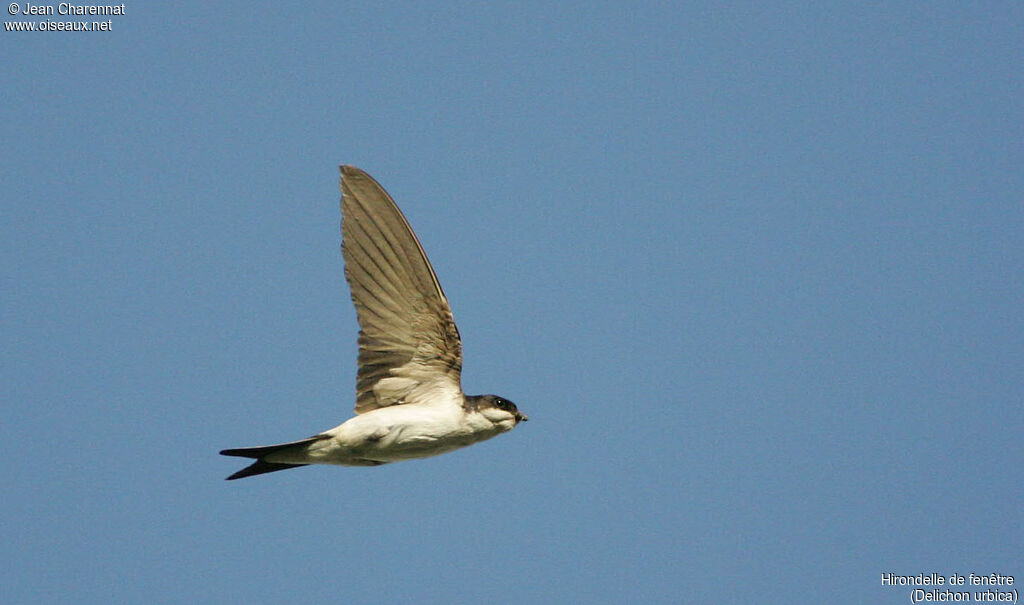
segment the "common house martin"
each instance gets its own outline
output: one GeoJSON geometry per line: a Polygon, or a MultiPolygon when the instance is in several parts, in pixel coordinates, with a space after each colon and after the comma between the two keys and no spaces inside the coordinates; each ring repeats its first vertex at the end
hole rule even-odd
{"type": "Polygon", "coordinates": [[[341,166],[342,248],[345,272],[360,327],[355,416],[336,427],[302,440],[274,445],[221,450],[222,455],[255,458],[255,462],[226,478],[230,480],[313,464],[371,466],[437,455],[480,442],[511,430],[526,418],[510,400],[494,395],[464,395],[461,386],[462,349],[460,336],[446,297],[422,247],[402,212],[386,191],[368,173],[351,166],[341,166]]]}

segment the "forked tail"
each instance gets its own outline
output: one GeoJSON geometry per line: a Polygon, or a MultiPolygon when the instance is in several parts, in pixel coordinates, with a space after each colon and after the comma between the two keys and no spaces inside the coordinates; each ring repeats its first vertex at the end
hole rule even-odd
{"type": "Polygon", "coordinates": [[[309,438],[293,442],[264,446],[228,449],[222,450],[220,454],[228,456],[233,456],[257,459],[251,465],[242,469],[227,477],[227,480],[231,480],[303,466],[307,464],[296,464],[268,462],[264,460],[265,456],[278,451],[298,446],[304,446],[324,438],[323,436],[318,435],[309,438]]]}

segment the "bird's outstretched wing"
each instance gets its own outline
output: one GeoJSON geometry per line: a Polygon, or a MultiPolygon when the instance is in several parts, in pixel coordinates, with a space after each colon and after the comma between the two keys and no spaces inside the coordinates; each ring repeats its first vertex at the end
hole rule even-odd
{"type": "Polygon", "coordinates": [[[360,326],[357,383],[356,413],[363,413],[386,406],[461,397],[460,377],[462,361],[461,341],[447,300],[423,249],[404,216],[387,192],[366,172],[351,166],[341,166],[343,252],[345,271],[360,326]]]}

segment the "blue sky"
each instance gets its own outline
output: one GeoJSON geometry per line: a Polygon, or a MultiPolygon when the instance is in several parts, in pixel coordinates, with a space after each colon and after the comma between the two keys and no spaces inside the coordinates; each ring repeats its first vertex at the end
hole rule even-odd
{"type": "Polygon", "coordinates": [[[747,4],[593,3],[186,3],[128,4],[109,32],[0,32],[3,128],[2,278],[4,418],[0,428],[4,602],[280,602],[903,603],[910,589],[880,586],[881,573],[1001,573],[1024,577],[1021,480],[1024,385],[1024,8],[1018,3],[747,4]],[[222,480],[241,465],[217,450],[303,438],[352,415],[357,326],[340,264],[337,166],[341,162],[365,168],[393,194],[417,232],[447,292],[465,343],[465,391],[506,395],[531,417],[513,433],[443,457],[370,469],[311,467],[233,482],[222,480]]]}

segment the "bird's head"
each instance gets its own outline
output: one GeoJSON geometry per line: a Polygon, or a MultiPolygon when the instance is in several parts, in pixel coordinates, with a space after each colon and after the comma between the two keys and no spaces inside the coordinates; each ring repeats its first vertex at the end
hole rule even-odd
{"type": "Polygon", "coordinates": [[[520,412],[514,403],[502,397],[490,394],[466,398],[475,404],[475,410],[494,424],[501,426],[505,430],[510,430],[520,422],[528,420],[528,417],[520,412]]]}

